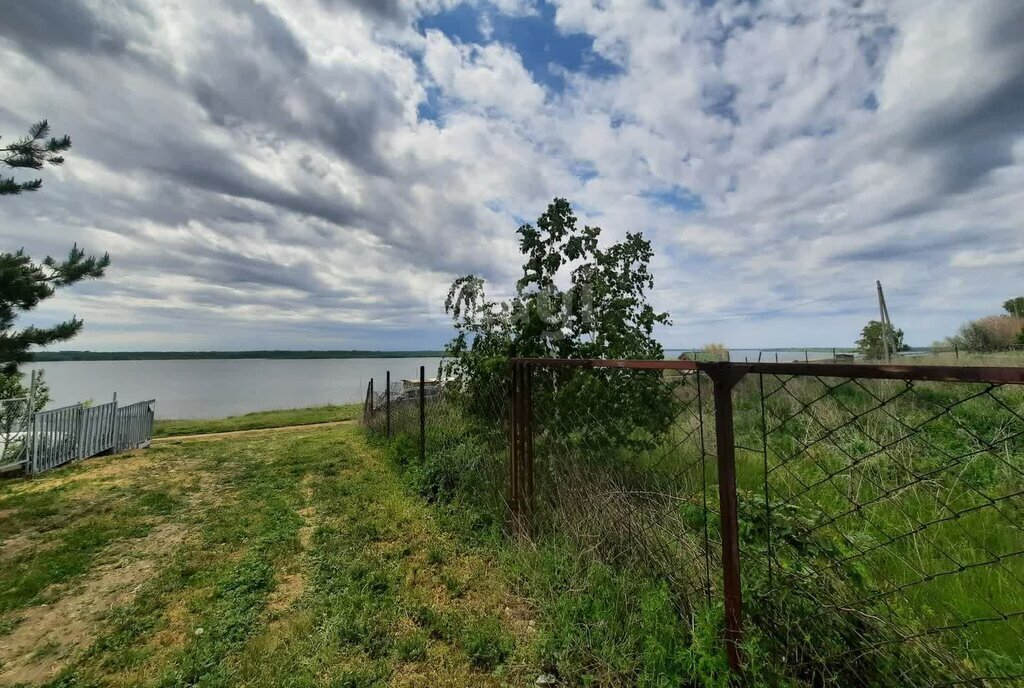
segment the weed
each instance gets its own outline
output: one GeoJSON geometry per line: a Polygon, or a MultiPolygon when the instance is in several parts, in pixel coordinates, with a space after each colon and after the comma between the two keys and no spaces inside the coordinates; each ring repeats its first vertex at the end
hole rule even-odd
{"type": "Polygon", "coordinates": [[[427,655],[428,637],[423,631],[415,631],[399,638],[395,645],[395,654],[400,660],[408,662],[416,662],[424,660],[427,655]]]}
{"type": "Polygon", "coordinates": [[[462,646],[473,665],[481,669],[489,671],[493,670],[505,661],[512,651],[514,646],[514,640],[504,628],[499,620],[493,617],[486,618],[470,621],[462,631],[460,641],[462,646]]]}

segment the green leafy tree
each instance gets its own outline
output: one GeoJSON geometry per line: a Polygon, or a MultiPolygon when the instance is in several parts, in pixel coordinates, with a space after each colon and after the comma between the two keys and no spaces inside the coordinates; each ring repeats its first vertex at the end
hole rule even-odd
{"type": "Polygon", "coordinates": [[[1024,318],[1024,296],[1020,296],[1009,299],[1003,303],[1004,310],[1009,314],[1017,318],[1024,318]]]}
{"type": "Polygon", "coordinates": [[[871,320],[862,329],[861,336],[856,343],[857,348],[867,359],[883,359],[885,355],[885,342],[887,337],[890,352],[896,352],[908,349],[903,340],[904,335],[903,331],[893,326],[886,334],[886,328],[881,321],[871,320]]]}
{"type": "MultiPolygon", "coordinates": [[[[524,224],[517,230],[520,252],[524,257],[523,272],[509,301],[488,300],[483,279],[472,274],[454,281],[444,306],[454,321],[456,335],[446,348],[446,374],[455,379],[471,413],[492,419],[503,415],[510,357],[603,358],[662,359],[663,350],[653,337],[654,326],[670,324],[668,314],[656,311],[647,301],[647,293],[654,285],[648,266],[654,252],[640,233],[627,233],[624,240],[602,249],[599,242],[601,227],[581,226],[566,199],[555,198],[535,224],[524,224]]],[[[674,396],[657,371],[626,371],[597,369],[590,371],[544,371],[532,381],[535,416],[550,427],[559,424],[566,428],[586,422],[588,444],[648,445],[669,427],[674,411],[674,396]]]]}
{"type": "MultiPolygon", "coordinates": [[[[0,253],[0,375],[17,376],[18,365],[31,359],[31,348],[69,340],[81,330],[83,323],[76,317],[49,327],[26,326],[20,329],[16,328],[16,320],[56,293],[60,289],[71,286],[83,280],[102,277],[110,261],[109,255],[88,256],[75,244],[64,258],[58,259],[48,256],[38,263],[22,250],[0,253]]],[[[49,124],[44,120],[33,125],[26,136],[0,147],[0,164],[12,169],[41,169],[46,165],[61,165],[64,161],[63,154],[72,146],[69,136],[49,137],[49,124]]],[[[0,177],[0,196],[10,196],[38,191],[42,185],[42,179],[18,181],[11,177],[0,177]]]]}

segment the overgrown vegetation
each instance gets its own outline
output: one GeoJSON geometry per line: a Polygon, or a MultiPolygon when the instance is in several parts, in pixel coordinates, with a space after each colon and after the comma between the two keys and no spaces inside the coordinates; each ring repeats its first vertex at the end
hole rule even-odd
{"type": "Polygon", "coordinates": [[[1006,312],[1002,314],[990,315],[970,321],[962,325],[954,336],[948,338],[941,346],[954,347],[962,351],[984,353],[1010,350],[1016,348],[1024,348],[1024,297],[1015,297],[1004,302],[1003,308],[1006,312]]]}
{"type": "MultiPolygon", "coordinates": [[[[648,254],[632,245],[644,268],[635,284],[621,263],[611,262],[597,284],[624,282],[631,290],[625,310],[596,308],[598,327],[577,306],[593,270],[555,275],[568,264],[586,265],[599,230],[577,227],[567,203],[556,200],[537,224],[519,229],[526,264],[513,301],[498,304],[485,299],[482,282],[471,275],[454,283],[446,306],[455,318],[458,336],[448,349],[451,380],[444,401],[431,405],[426,457],[420,461],[413,427],[396,414],[396,437],[386,444],[409,482],[468,541],[502,553],[523,595],[538,603],[538,665],[565,685],[608,686],[728,685],[722,626],[717,479],[701,418],[709,397],[698,376],[636,370],[558,368],[533,371],[534,467],[533,542],[509,545],[499,534],[504,518],[508,357],[632,358],[661,357],[651,340],[652,312],[643,310],[648,254]],[[613,341],[636,343],[635,354],[612,347],[607,332],[623,333],[613,341]],[[634,307],[648,317],[625,315],[634,307]]],[[[1000,507],[1016,510],[1024,448],[1019,422],[1024,410],[1024,391],[957,386],[747,377],[734,391],[743,573],[747,617],[744,682],[753,686],[836,686],[931,685],[1021,674],[1017,621],[1024,608],[1019,562],[1024,534],[1000,507]]],[[[901,331],[873,322],[867,325],[857,346],[871,359],[904,349],[901,331]]]]}
{"type": "MultiPolygon", "coordinates": [[[[1014,613],[1024,610],[1020,563],[1012,556],[1024,546],[1024,535],[1007,513],[1018,507],[1024,446],[1014,413],[1024,413],[1024,390],[1009,387],[984,396],[982,385],[918,384],[913,394],[896,382],[844,384],[832,392],[815,379],[766,382],[749,377],[735,390],[737,446],[761,446],[762,385],[768,385],[766,407],[771,501],[765,502],[765,456],[739,451],[740,518],[748,637],[745,648],[749,685],[839,686],[920,685],[1022,673],[1014,613]]],[[[536,407],[536,539],[526,546],[510,543],[501,535],[506,437],[460,410],[466,398],[457,396],[430,410],[426,461],[419,463],[414,425],[396,420],[396,438],[387,444],[409,482],[466,540],[502,553],[521,594],[538,605],[538,663],[566,685],[726,685],[727,675],[721,637],[716,477],[713,458],[702,464],[700,439],[692,435],[696,421],[694,379],[664,380],[692,413],[679,415],[658,449],[607,448],[585,442],[594,425],[586,414],[572,427],[551,422],[543,406],[536,407]],[[705,594],[704,528],[708,529],[710,594],[705,594]]],[[[596,370],[554,374],[561,379],[594,375],[596,370]]]]}
{"type": "Polygon", "coordinates": [[[860,338],[856,342],[857,350],[866,358],[870,360],[884,360],[887,349],[890,355],[910,348],[904,343],[904,332],[900,329],[876,320],[871,320],[863,327],[860,338]]]}

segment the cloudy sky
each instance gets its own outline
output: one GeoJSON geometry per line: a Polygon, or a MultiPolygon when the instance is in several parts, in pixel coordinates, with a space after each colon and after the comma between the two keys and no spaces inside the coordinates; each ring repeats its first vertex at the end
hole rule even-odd
{"type": "Polygon", "coordinates": [[[874,280],[883,280],[892,317],[911,343],[925,345],[1024,291],[1024,7],[1021,1],[701,0],[93,0],[8,0],[0,14],[0,135],[13,138],[43,116],[75,142],[65,167],[45,172],[42,192],[3,201],[0,228],[5,251],[23,246],[35,255],[63,252],[72,241],[113,256],[108,278],[64,294],[38,314],[39,323],[77,313],[87,324],[71,349],[433,348],[447,340],[442,298],[453,277],[473,271],[486,277],[496,295],[507,291],[520,271],[514,229],[557,196],[569,197],[587,223],[602,225],[609,240],[640,229],[656,247],[654,303],[672,314],[675,325],[658,333],[669,348],[722,340],[730,346],[849,345],[876,310],[874,280]]]}

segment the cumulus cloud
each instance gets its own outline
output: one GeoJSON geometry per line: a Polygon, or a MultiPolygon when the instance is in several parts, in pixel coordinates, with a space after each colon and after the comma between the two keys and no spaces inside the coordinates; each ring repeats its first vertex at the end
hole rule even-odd
{"type": "Polygon", "coordinates": [[[72,240],[114,255],[109,278],[57,299],[41,318],[76,312],[88,321],[78,345],[99,348],[437,346],[447,337],[440,302],[455,275],[476,271],[506,290],[518,271],[514,228],[558,194],[573,199],[586,221],[603,225],[610,238],[642,229],[656,245],[656,304],[674,314],[677,324],[659,334],[668,345],[696,345],[715,338],[736,345],[848,344],[871,313],[874,279],[885,282],[893,315],[913,343],[926,343],[1018,293],[1024,230],[1024,10],[1013,0],[935,3],[827,0],[817,3],[655,3],[644,0],[387,0],[245,0],[106,3],[80,0],[58,3],[14,3],[0,25],[1,135],[14,136],[42,116],[75,141],[66,167],[46,174],[42,193],[4,201],[3,242],[39,253],[62,251],[72,240]]]}

